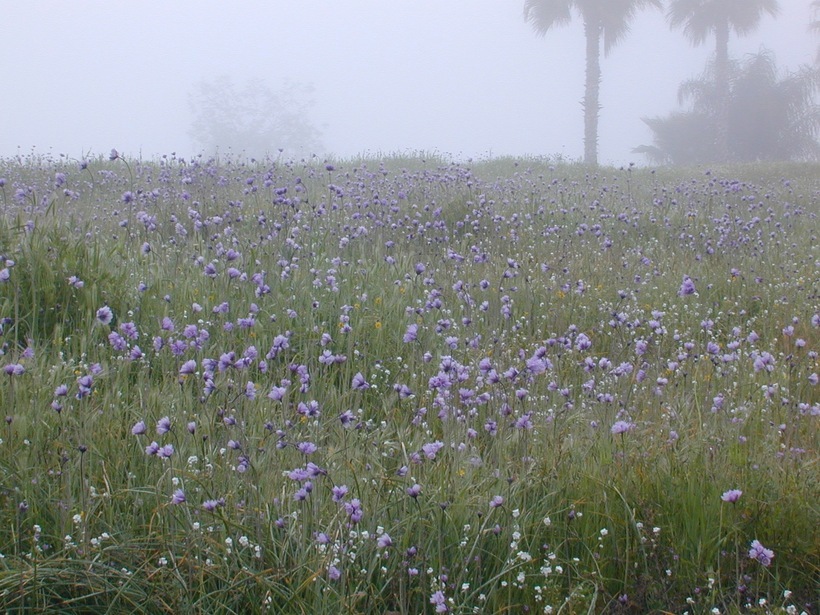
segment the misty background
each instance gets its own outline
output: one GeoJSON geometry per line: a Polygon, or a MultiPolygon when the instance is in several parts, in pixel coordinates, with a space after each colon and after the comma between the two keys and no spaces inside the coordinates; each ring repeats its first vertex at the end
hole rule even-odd
{"type": "MultiPolygon", "coordinates": [[[[2,3],[4,28],[0,49],[4,85],[0,93],[0,157],[32,153],[73,156],[105,154],[114,147],[128,156],[193,155],[205,149],[213,123],[201,120],[230,113],[218,106],[231,96],[212,95],[216,107],[203,116],[203,88],[223,84],[237,102],[274,96],[274,105],[307,119],[313,153],[342,157],[425,152],[464,158],[510,155],[561,156],[575,161],[583,155],[584,35],[580,18],[539,38],[523,17],[523,0],[247,0],[231,3],[215,0],[140,0],[136,2],[105,0],[35,0],[2,3]]],[[[678,109],[678,87],[684,80],[700,76],[714,50],[713,38],[694,48],[679,30],[670,31],[663,11],[649,10],[636,16],[629,35],[602,60],[599,160],[605,164],[644,163],[632,148],[652,141],[652,133],[640,118],[666,115],[678,109]]],[[[730,56],[738,60],[765,47],[773,52],[780,71],[815,63],[819,38],[807,29],[814,17],[809,0],[781,0],[778,18],[763,17],[759,29],[744,38],[730,37],[730,56]]],[[[306,155],[290,142],[270,144],[285,149],[285,155],[306,155]]],[[[265,130],[261,124],[244,127],[250,132],[265,130]]]]}

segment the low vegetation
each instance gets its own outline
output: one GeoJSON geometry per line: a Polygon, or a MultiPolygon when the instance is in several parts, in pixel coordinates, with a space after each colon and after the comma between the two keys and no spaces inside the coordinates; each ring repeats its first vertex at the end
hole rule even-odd
{"type": "Polygon", "coordinates": [[[6,416],[0,437],[0,602],[7,612],[260,613],[817,613],[818,516],[818,203],[817,166],[775,165],[682,170],[589,168],[546,160],[498,160],[461,164],[425,156],[321,162],[185,160],[172,156],[145,163],[112,152],[110,158],[79,161],[35,157],[0,161],[0,317],[2,321],[0,395],[6,416]]]}

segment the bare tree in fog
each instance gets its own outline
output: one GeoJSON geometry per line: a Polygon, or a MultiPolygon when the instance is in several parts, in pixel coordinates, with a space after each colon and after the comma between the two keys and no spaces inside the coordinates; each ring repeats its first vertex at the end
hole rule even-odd
{"type": "Polygon", "coordinates": [[[718,87],[715,62],[711,62],[703,77],[684,82],[679,89],[680,102],[691,101],[690,111],[674,113],[664,118],[644,118],[654,135],[654,145],[637,147],[634,152],[645,154],[652,162],[689,165],[724,161],[739,162],[790,160],[816,160],[820,154],[817,136],[820,131],[820,109],[813,99],[820,83],[820,72],[806,65],[796,72],[780,75],[772,52],[763,51],[750,56],[743,62],[730,62],[728,79],[727,148],[726,157],[718,159],[714,141],[708,137],[715,133],[722,93],[718,87]]]}
{"type": "Polygon", "coordinates": [[[682,28],[685,36],[695,45],[701,45],[711,36],[715,37],[715,47],[714,70],[718,101],[715,140],[716,149],[719,160],[726,160],[728,156],[728,145],[729,65],[728,43],[731,30],[741,36],[756,30],[764,13],[776,16],[779,10],[778,0],[672,0],[668,14],[669,23],[674,28],[682,28]]]}
{"type": "Polygon", "coordinates": [[[259,158],[282,149],[286,156],[295,158],[321,151],[319,132],[308,119],[306,111],[312,104],[310,98],[311,88],[298,84],[287,84],[278,91],[273,91],[261,80],[249,80],[241,88],[236,86],[229,76],[221,76],[211,81],[203,81],[197,84],[189,95],[189,101],[194,117],[189,133],[193,140],[208,153],[227,152],[259,158]]]}
{"type": "Polygon", "coordinates": [[[531,24],[538,35],[543,36],[553,27],[564,25],[570,22],[575,11],[579,14],[583,22],[586,46],[585,91],[583,100],[584,118],[584,163],[597,165],[598,120],[600,108],[599,95],[601,78],[600,57],[601,39],[607,56],[611,49],[628,34],[631,20],[639,10],[649,7],[661,8],[660,0],[525,0],[524,19],[531,24]]]}

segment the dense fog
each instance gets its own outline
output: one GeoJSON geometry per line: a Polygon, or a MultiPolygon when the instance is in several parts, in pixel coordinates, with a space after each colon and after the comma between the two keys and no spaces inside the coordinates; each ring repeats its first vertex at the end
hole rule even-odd
{"type": "MultiPolygon", "coordinates": [[[[575,160],[583,157],[584,33],[580,17],[539,37],[524,17],[524,0],[246,0],[232,4],[218,0],[141,0],[137,2],[37,0],[4,3],[4,33],[0,40],[4,84],[0,98],[0,156],[34,153],[79,157],[107,153],[113,146],[130,156],[194,155],[232,132],[263,135],[273,154],[347,156],[428,151],[463,158],[508,155],[551,155],[575,160]]],[[[642,11],[631,24],[631,32],[601,60],[599,159],[604,163],[645,162],[632,148],[652,142],[652,133],[641,118],[666,115],[678,109],[678,87],[684,80],[701,76],[715,48],[713,37],[694,47],[680,30],[670,31],[665,9],[642,11]]],[[[762,16],[758,29],[741,38],[733,34],[728,42],[731,57],[739,60],[766,47],[782,71],[815,64],[819,36],[808,29],[815,16],[809,0],[781,0],[779,17],[762,16]]],[[[259,143],[246,147],[257,154],[259,143]]]]}

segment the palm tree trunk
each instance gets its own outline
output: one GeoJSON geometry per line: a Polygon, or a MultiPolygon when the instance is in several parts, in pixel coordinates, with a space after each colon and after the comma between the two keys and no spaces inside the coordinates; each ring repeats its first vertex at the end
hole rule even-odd
{"type": "Polygon", "coordinates": [[[599,107],[599,92],[601,80],[600,53],[601,28],[599,22],[592,17],[584,21],[584,30],[586,41],[586,67],[584,100],[582,104],[584,111],[584,163],[595,166],[598,162],[597,150],[599,107]]]}
{"type": "Polygon", "coordinates": [[[728,18],[716,27],[715,33],[716,43],[715,70],[717,105],[716,130],[715,141],[717,162],[727,162],[729,158],[728,135],[730,91],[729,82],[729,62],[728,51],[729,29],[728,18]]]}

